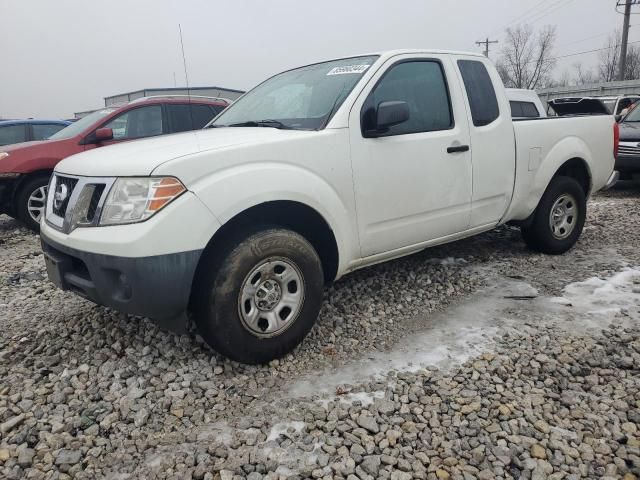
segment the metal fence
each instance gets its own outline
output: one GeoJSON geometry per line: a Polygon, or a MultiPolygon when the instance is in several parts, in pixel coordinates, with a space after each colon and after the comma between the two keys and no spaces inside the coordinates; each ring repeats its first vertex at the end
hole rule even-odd
{"type": "Polygon", "coordinates": [[[573,86],[558,87],[536,90],[538,94],[545,105],[548,100],[561,97],[582,96],[598,96],[609,95],[614,96],[626,94],[640,94],[640,80],[628,80],[624,81],[604,82],[599,83],[573,86]]]}

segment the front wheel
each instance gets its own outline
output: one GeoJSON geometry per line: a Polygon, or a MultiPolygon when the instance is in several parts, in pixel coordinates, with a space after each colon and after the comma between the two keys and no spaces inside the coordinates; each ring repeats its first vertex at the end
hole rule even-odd
{"type": "Polygon", "coordinates": [[[534,213],[533,221],[527,227],[522,227],[522,236],[528,246],[533,250],[549,254],[561,254],[570,249],[577,241],[582,231],[586,216],[586,199],[584,191],[578,182],[574,178],[563,176],[553,178],[542,197],[539,204],[534,213]]]}
{"type": "Polygon", "coordinates": [[[17,193],[15,206],[17,217],[24,225],[35,232],[39,232],[40,221],[45,212],[47,188],[49,180],[49,176],[40,176],[27,180],[17,193]]]}
{"type": "Polygon", "coordinates": [[[207,255],[203,258],[202,273],[196,278],[194,313],[199,332],[212,348],[233,360],[250,364],[265,363],[288,353],[303,340],[316,321],[321,305],[323,293],[323,270],[318,254],[307,240],[295,232],[277,228],[266,228],[255,233],[246,235],[237,244],[212,255],[207,255]]]}

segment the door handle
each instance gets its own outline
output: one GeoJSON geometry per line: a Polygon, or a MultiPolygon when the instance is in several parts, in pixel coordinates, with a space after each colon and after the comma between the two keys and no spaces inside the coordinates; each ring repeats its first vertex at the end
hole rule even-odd
{"type": "Polygon", "coordinates": [[[447,153],[451,153],[464,152],[471,150],[470,149],[469,145],[459,145],[457,146],[451,146],[447,148],[447,153]]]}

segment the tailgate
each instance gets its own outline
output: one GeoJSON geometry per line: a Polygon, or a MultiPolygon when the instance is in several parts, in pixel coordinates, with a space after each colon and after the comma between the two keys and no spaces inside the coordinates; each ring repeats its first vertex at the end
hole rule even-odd
{"type": "Polygon", "coordinates": [[[556,99],[548,101],[548,103],[559,116],[574,115],[585,115],[602,114],[609,115],[610,113],[601,100],[585,98],[565,98],[561,99],[556,99]]]}

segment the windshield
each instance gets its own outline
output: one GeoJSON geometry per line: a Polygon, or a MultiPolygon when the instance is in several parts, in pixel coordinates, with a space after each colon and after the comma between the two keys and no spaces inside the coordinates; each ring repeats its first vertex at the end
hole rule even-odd
{"type": "Polygon", "coordinates": [[[630,107],[631,109],[625,117],[624,116],[623,122],[640,122],[640,108],[638,108],[635,104],[630,107]]]}
{"type": "Polygon", "coordinates": [[[48,139],[51,140],[58,140],[71,138],[79,134],[96,122],[116,111],[113,108],[109,109],[104,109],[98,110],[80,119],[59,131],[48,139]]]}
{"type": "Polygon", "coordinates": [[[366,71],[376,60],[378,56],[366,56],[343,59],[320,63],[299,68],[279,74],[267,80],[250,91],[229,107],[208,126],[212,127],[229,126],[263,126],[279,128],[314,130],[323,128],[366,71]]]}

